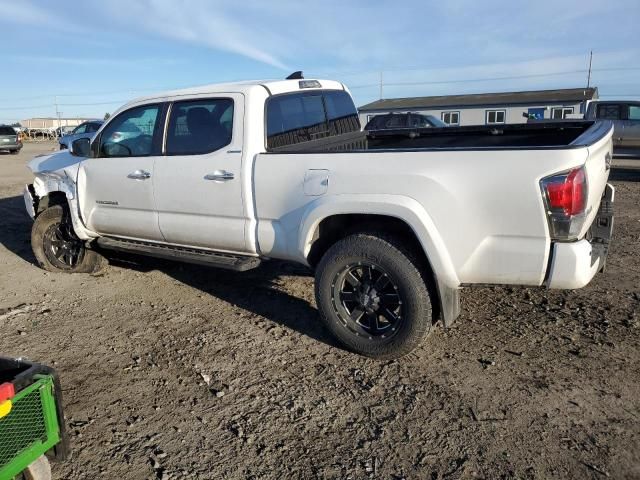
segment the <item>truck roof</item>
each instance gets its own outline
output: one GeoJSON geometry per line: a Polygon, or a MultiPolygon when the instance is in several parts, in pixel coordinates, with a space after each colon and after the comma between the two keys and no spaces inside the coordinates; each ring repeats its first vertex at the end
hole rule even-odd
{"type": "Polygon", "coordinates": [[[307,79],[275,80],[271,80],[256,80],[211,84],[192,87],[161,92],[150,95],[137,98],[127,103],[125,106],[170,97],[186,96],[204,94],[229,93],[248,93],[251,89],[264,88],[272,95],[300,91],[329,89],[346,90],[345,86],[341,83],[333,80],[317,79],[307,79]],[[317,82],[316,86],[313,82],[317,82]]]}

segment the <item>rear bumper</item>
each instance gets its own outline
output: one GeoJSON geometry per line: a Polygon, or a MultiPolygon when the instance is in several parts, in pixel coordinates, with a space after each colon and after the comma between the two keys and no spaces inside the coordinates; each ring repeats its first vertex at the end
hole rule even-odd
{"type": "Polygon", "coordinates": [[[553,245],[553,254],[550,272],[547,282],[547,287],[554,289],[577,289],[586,286],[600,269],[602,259],[597,256],[593,258],[593,249],[591,243],[585,239],[577,242],[567,243],[557,243],[553,245]]]}
{"type": "Polygon", "coordinates": [[[0,150],[17,151],[21,149],[22,149],[23,145],[22,143],[0,143],[0,150]]]}
{"type": "Polygon", "coordinates": [[[604,269],[613,227],[613,216],[614,188],[608,183],[597,214],[587,236],[588,239],[567,243],[558,243],[552,244],[551,263],[546,283],[547,287],[553,289],[575,289],[585,287],[598,272],[604,269]]]}

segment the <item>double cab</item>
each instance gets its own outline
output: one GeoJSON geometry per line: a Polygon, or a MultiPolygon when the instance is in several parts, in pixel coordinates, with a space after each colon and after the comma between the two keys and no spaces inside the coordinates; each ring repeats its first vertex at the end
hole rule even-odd
{"type": "MultiPolygon", "coordinates": [[[[36,158],[28,165],[36,178],[24,190],[26,209],[34,220],[31,239],[35,256],[41,267],[54,272],[91,272],[105,266],[104,249],[119,250],[242,271],[257,267],[263,260],[278,259],[305,265],[315,272],[315,294],[321,320],[342,344],[353,351],[376,358],[395,358],[415,349],[439,320],[447,327],[458,316],[460,291],[465,287],[488,284],[573,289],[585,286],[604,265],[613,222],[614,189],[608,182],[612,150],[612,124],[605,122],[574,122],[480,127],[388,129],[372,138],[362,131],[350,92],[340,81],[294,77],[290,79],[220,84],[167,92],[138,99],[123,106],[90,139],[77,139],[67,150],[36,158]]],[[[225,274],[212,268],[212,277],[225,274]]]]}

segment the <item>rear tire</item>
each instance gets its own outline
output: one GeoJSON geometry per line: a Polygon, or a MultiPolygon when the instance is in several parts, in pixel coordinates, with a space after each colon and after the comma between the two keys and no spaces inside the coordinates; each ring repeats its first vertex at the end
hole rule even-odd
{"type": "Polygon", "coordinates": [[[316,270],[316,299],[322,321],[335,337],[350,350],[359,354],[378,359],[389,359],[401,357],[415,349],[429,333],[433,320],[430,281],[421,271],[420,262],[400,240],[393,237],[383,238],[372,234],[360,233],[348,237],[335,243],[323,256],[316,270]]]}
{"type": "Polygon", "coordinates": [[[61,205],[54,205],[39,214],[35,219],[31,234],[31,241],[33,252],[40,267],[51,272],[78,273],[95,273],[106,267],[107,263],[106,259],[96,251],[88,249],[82,240],[78,238],[73,230],[68,210],[61,205]]]}

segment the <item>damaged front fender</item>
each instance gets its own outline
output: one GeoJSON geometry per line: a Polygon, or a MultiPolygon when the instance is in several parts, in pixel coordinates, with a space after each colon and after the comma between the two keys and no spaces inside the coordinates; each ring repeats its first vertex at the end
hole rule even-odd
{"type": "Polygon", "coordinates": [[[28,168],[35,174],[34,184],[26,186],[24,195],[27,212],[34,218],[42,211],[51,205],[60,203],[61,199],[66,200],[75,233],[81,240],[89,240],[96,237],[96,234],[88,230],[83,224],[77,201],[76,177],[81,161],[67,152],[63,151],[49,155],[36,157],[28,164],[28,168]]]}

